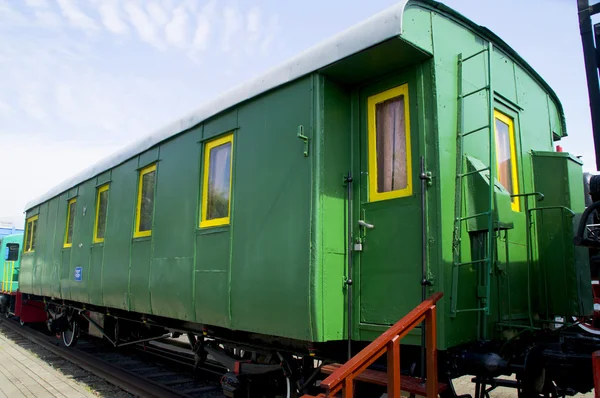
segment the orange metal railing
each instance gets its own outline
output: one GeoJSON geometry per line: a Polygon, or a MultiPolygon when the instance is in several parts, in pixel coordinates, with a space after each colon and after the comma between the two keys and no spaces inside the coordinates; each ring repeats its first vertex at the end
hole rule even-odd
{"type": "Polygon", "coordinates": [[[373,363],[387,352],[387,378],[388,398],[400,398],[401,385],[400,364],[400,339],[407,335],[410,331],[424,321],[426,325],[426,385],[427,397],[437,397],[438,393],[437,366],[436,304],[444,294],[439,292],[434,294],[420,304],[408,314],[347,362],[321,382],[320,386],[326,390],[325,397],[332,397],[341,391],[343,398],[352,398],[354,393],[354,380],[373,363]]]}

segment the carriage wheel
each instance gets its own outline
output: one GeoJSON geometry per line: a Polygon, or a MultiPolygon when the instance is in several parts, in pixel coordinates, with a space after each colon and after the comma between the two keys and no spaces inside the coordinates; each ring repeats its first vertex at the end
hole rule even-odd
{"type": "Polygon", "coordinates": [[[71,347],[76,344],[79,337],[79,326],[77,322],[73,317],[69,322],[69,328],[62,331],[62,340],[66,347],[71,347]]]}
{"type": "Polygon", "coordinates": [[[600,336],[600,328],[594,326],[593,317],[577,318],[574,317],[574,321],[578,321],[577,326],[589,333],[592,334],[600,336]]]}

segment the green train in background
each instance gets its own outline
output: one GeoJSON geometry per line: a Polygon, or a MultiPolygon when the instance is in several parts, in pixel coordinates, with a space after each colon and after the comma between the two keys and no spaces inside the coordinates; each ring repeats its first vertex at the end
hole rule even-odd
{"type": "Polygon", "coordinates": [[[15,294],[18,290],[18,277],[20,266],[20,250],[23,240],[23,234],[20,233],[3,236],[0,242],[0,252],[2,256],[1,264],[2,278],[0,281],[0,292],[4,294],[15,294]]]}
{"type": "MultiPolygon", "coordinates": [[[[434,292],[445,293],[438,306],[439,373],[445,383],[467,373],[487,378],[516,373],[523,396],[589,391],[592,386],[590,353],[600,340],[575,324],[595,313],[588,248],[573,245],[574,230],[585,208],[582,162],[575,156],[554,150],[554,144],[567,135],[562,105],[550,87],[513,49],[494,34],[437,1],[405,0],[223,95],[194,112],[69,179],[28,204],[19,286],[28,299],[46,302],[49,329],[62,333],[66,345],[74,344],[81,330],[107,338],[114,344],[161,337],[166,333],[187,333],[200,362],[209,354],[226,365],[237,361],[238,387],[246,374],[286,371],[275,380],[277,394],[293,395],[311,390],[316,357],[324,362],[346,360],[434,292]]],[[[422,362],[420,330],[402,340],[403,366],[415,377],[422,362]]]]}

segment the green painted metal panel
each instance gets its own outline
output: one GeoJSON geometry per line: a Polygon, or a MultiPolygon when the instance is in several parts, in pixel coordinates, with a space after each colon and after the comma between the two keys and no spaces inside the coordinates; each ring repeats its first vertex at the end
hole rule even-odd
{"type": "Polygon", "coordinates": [[[50,297],[61,297],[62,261],[62,242],[65,225],[64,221],[66,216],[66,205],[64,200],[60,197],[53,198],[50,202],[49,210],[53,209],[55,224],[53,228],[53,232],[52,236],[48,236],[49,242],[48,247],[51,248],[51,255],[46,250],[46,255],[50,255],[52,260],[51,273],[52,276],[49,282],[51,286],[52,293],[50,297]]]}
{"type": "MultiPolygon", "coordinates": [[[[466,157],[467,167],[467,172],[474,173],[467,177],[465,193],[463,194],[466,198],[466,212],[462,213],[466,216],[472,216],[488,211],[490,175],[489,170],[482,171],[486,166],[481,160],[467,155],[466,157]]],[[[511,229],[514,227],[513,220],[513,212],[511,208],[511,199],[510,194],[495,178],[494,183],[494,214],[495,228],[506,229],[511,229]]],[[[480,231],[487,230],[487,217],[481,216],[467,219],[467,228],[469,232],[480,231]]]]}
{"type": "Polygon", "coordinates": [[[39,251],[39,260],[43,263],[42,270],[42,277],[40,281],[41,287],[41,294],[45,296],[55,296],[58,290],[59,278],[58,271],[59,273],[58,265],[54,257],[54,251],[55,247],[54,242],[55,236],[57,209],[58,203],[55,199],[46,203],[46,215],[44,219],[44,233],[40,233],[35,237],[40,241],[44,241],[44,245],[43,251],[39,251]]]}
{"type": "Polygon", "coordinates": [[[131,245],[130,279],[129,294],[129,310],[142,313],[152,313],[150,302],[151,293],[149,288],[150,264],[152,253],[152,247],[150,238],[141,238],[133,241],[131,245]]]}
{"type": "Polygon", "coordinates": [[[69,247],[68,249],[62,249],[61,256],[61,280],[60,287],[61,291],[60,298],[67,300],[71,300],[71,283],[70,276],[71,278],[70,265],[71,251],[69,247]]]}
{"type": "Polygon", "coordinates": [[[581,213],[584,209],[584,197],[581,162],[567,153],[545,152],[535,151],[533,155],[534,180],[536,189],[544,194],[544,201],[539,203],[535,212],[536,232],[539,244],[539,260],[535,263],[533,283],[534,287],[533,298],[542,319],[548,319],[555,315],[565,316],[590,315],[593,311],[592,305],[591,282],[589,264],[586,257],[576,259],[576,249],[573,244],[574,216],[571,212],[581,213]],[[568,209],[555,208],[562,205],[568,209]],[[586,276],[582,282],[582,276],[586,276]]]}
{"type": "Polygon", "coordinates": [[[152,148],[140,154],[138,158],[138,168],[142,168],[147,166],[155,162],[159,159],[159,152],[160,150],[158,146],[153,148],[152,148]]]}
{"type": "Polygon", "coordinates": [[[309,157],[303,156],[304,142],[297,137],[298,126],[304,126],[304,133],[312,142],[314,135],[312,130],[311,115],[313,103],[311,78],[305,78],[259,98],[241,107],[238,114],[240,129],[234,139],[234,180],[232,217],[231,310],[233,328],[287,337],[311,340],[311,326],[309,278],[311,274],[311,238],[310,234],[311,184],[311,158],[316,155],[311,151],[313,146],[309,146],[309,157]]]}
{"type": "Polygon", "coordinates": [[[88,286],[89,302],[94,304],[101,305],[103,301],[102,292],[102,283],[103,264],[104,250],[103,246],[97,244],[92,246],[89,248],[90,254],[88,267],[84,268],[87,271],[84,275],[88,286]]]}
{"type": "Polygon", "coordinates": [[[107,221],[104,243],[101,245],[104,249],[102,278],[101,282],[103,295],[103,302],[105,306],[123,309],[128,309],[129,303],[128,298],[130,251],[133,232],[135,204],[137,188],[137,157],[112,170],[111,182],[109,191],[107,221]]]}
{"type": "Polygon", "coordinates": [[[233,109],[210,119],[203,123],[203,133],[202,137],[204,140],[209,139],[217,135],[223,134],[232,131],[238,127],[238,109],[233,109]]]}
{"type": "Polygon", "coordinates": [[[96,184],[94,180],[89,180],[79,186],[73,232],[73,239],[72,243],[70,264],[67,277],[65,282],[70,288],[71,299],[80,302],[90,302],[89,291],[90,287],[90,283],[95,284],[95,280],[90,278],[90,271],[88,267],[90,263],[90,245],[93,240],[93,231],[95,220],[96,184]],[[77,280],[75,273],[76,268],[81,271],[81,280],[77,280]]]}
{"type": "Polygon", "coordinates": [[[322,122],[321,127],[318,131],[322,145],[318,155],[322,158],[322,166],[317,169],[320,191],[319,202],[315,207],[315,218],[321,220],[322,230],[321,240],[317,241],[318,261],[315,267],[321,269],[320,275],[323,283],[316,283],[315,302],[320,295],[323,299],[316,305],[315,318],[322,319],[322,326],[315,335],[324,340],[341,340],[347,336],[346,317],[346,293],[344,282],[347,272],[346,266],[347,260],[347,189],[343,179],[351,170],[351,132],[352,112],[351,90],[329,79],[323,78],[319,81],[322,95],[319,117],[322,122]]]}
{"type": "Polygon", "coordinates": [[[195,317],[197,322],[226,327],[230,326],[230,310],[229,271],[231,255],[231,233],[229,227],[208,230],[211,233],[203,233],[196,236],[196,261],[193,281],[195,285],[195,317]]]}
{"type": "Polygon", "coordinates": [[[97,176],[96,181],[96,185],[99,186],[106,183],[110,182],[111,176],[111,171],[109,170],[97,176]]]}
{"type": "MultiPolygon", "coordinates": [[[[36,255],[33,264],[33,292],[38,295],[42,293],[44,266],[44,258],[36,255]]],[[[43,236],[48,227],[47,222],[47,217],[48,203],[39,205],[38,219],[36,227],[38,231],[37,236],[43,236]]],[[[46,245],[45,239],[36,239],[35,244],[35,251],[39,253],[43,253],[45,249],[46,245]]]]}
{"type": "Polygon", "coordinates": [[[514,103],[518,102],[516,84],[514,70],[515,66],[513,61],[505,54],[497,50],[493,52],[492,63],[492,68],[494,76],[494,90],[505,98],[514,103]]]}
{"type": "Polygon", "coordinates": [[[200,146],[198,142],[201,132],[197,129],[160,146],[160,160],[155,197],[154,225],[152,235],[153,250],[149,288],[152,293],[151,297],[152,313],[187,320],[194,320],[193,295],[193,286],[195,230],[197,225],[198,188],[199,184],[199,160],[200,146]]]}
{"type": "Polygon", "coordinates": [[[409,3],[405,9],[405,13],[403,21],[403,30],[402,37],[406,40],[412,43],[426,51],[433,54],[434,50],[433,33],[431,20],[432,16],[431,12],[418,6],[414,5],[414,3],[409,3]]]}

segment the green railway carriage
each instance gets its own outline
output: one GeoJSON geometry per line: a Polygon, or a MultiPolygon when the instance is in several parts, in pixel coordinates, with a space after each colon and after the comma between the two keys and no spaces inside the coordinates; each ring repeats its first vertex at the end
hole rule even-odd
{"type": "MultiPolygon", "coordinates": [[[[76,176],[27,205],[27,241],[35,238],[35,246],[25,244],[19,281],[22,292],[69,305],[105,313],[123,311],[145,319],[157,319],[176,330],[203,330],[210,335],[230,331],[272,342],[286,341],[299,354],[349,339],[358,342],[371,341],[435,291],[445,292],[438,311],[438,346],[442,351],[480,340],[496,341],[559,316],[587,315],[592,309],[588,259],[572,247],[572,215],[584,209],[581,161],[565,153],[553,152],[553,143],[566,135],[563,112],[557,96],[535,71],[500,38],[443,5],[429,0],[407,0],[324,42],[258,78],[227,93],[193,113],[76,176]]],[[[410,346],[421,344],[419,330],[402,341],[410,346]]]]}

